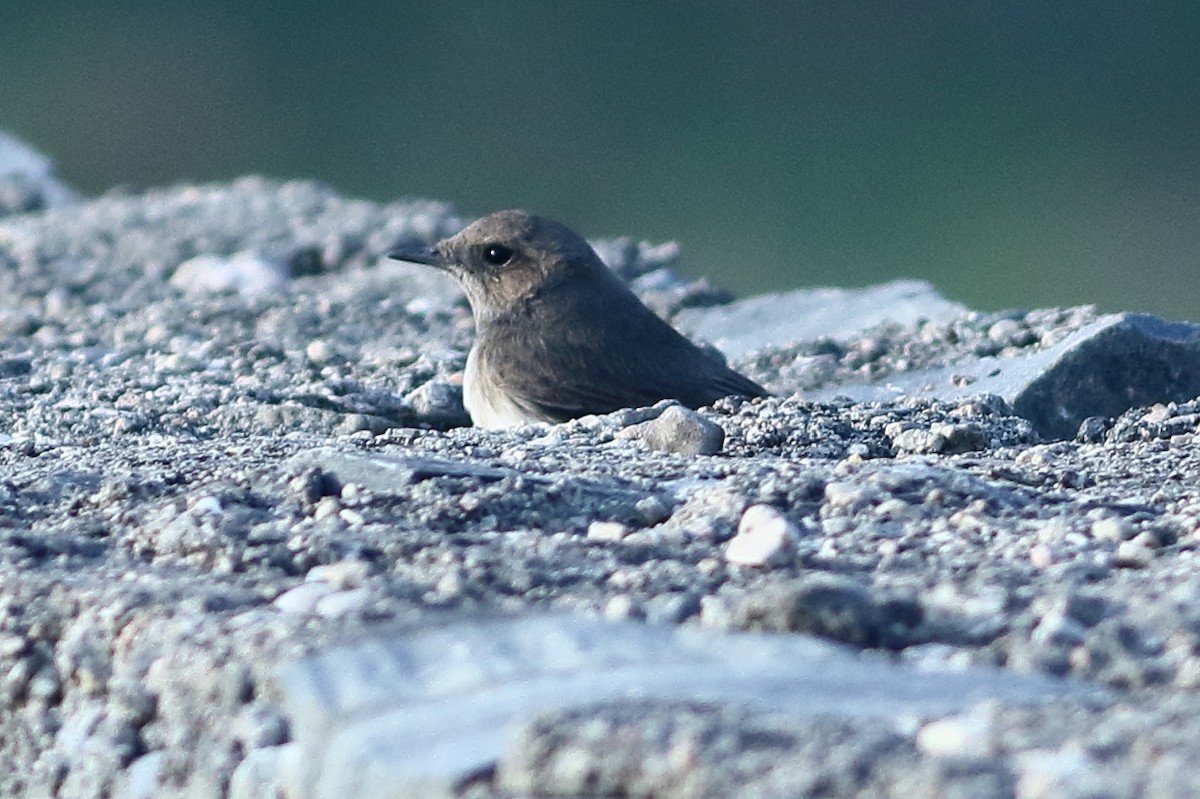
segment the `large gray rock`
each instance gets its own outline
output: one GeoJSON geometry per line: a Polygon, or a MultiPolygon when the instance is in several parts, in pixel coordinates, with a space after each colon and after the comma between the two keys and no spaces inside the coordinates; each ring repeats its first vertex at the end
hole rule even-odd
{"type": "Polygon", "coordinates": [[[987,669],[921,671],[809,637],[721,633],[630,624],[611,624],[559,615],[515,620],[461,623],[412,635],[373,639],[354,647],[332,650],[284,668],[282,682],[300,756],[291,760],[283,777],[291,796],[319,799],[450,796],[457,783],[498,760],[513,725],[543,713],[619,700],[680,701],[742,705],[788,713],[893,718],[909,714],[939,714],[964,709],[984,699],[1028,703],[1082,693],[1078,684],[987,669]]]}
{"type": "Polygon", "coordinates": [[[890,376],[886,382],[835,386],[812,394],[810,399],[821,400],[843,395],[857,401],[892,401],[903,395],[952,399],[981,394],[1001,395],[1018,415],[1032,422],[1042,436],[1059,439],[1073,437],[1083,420],[1095,416],[1112,417],[1137,406],[1190,399],[1200,395],[1200,324],[1172,323],[1150,315],[1125,313],[1105,316],[1050,347],[1009,358],[987,357],[956,365],[890,376]]]}

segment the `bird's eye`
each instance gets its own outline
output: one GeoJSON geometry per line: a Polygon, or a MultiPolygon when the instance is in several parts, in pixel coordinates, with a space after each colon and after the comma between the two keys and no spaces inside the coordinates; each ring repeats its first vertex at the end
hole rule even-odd
{"type": "Polygon", "coordinates": [[[499,266],[508,262],[514,255],[513,250],[502,245],[496,244],[486,245],[483,250],[483,259],[488,263],[494,266],[499,266]]]}

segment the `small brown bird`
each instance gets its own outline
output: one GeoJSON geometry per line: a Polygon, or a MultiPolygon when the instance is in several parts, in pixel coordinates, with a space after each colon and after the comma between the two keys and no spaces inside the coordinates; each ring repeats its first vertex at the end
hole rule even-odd
{"type": "Polygon", "coordinates": [[[694,409],[729,395],[767,397],[766,390],[699,348],[648,309],[604,263],[584,239],[560,223],[515,209],[487,215],[431,248],[392,252],[388,257],[437,267],[454,276],[465,292],[473,312],[477,336],[468,356],[464,379],[464,402],[476,427],[500,428],[536,422],[560,422],[581,416],[649,405],[670,398],[694,409]]]}

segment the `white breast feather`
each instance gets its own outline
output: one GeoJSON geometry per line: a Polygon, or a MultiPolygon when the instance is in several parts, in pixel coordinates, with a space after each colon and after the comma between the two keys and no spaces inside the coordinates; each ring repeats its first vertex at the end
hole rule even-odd
{"type": "Polygon", "coordinates": [[[486,429],[498,429],[519,426],[532,423],[552,421],[524,408],[505,393],[479,379],[479,358],[477,344],[469,352],[463,380],[464,404],[475,426],[486,429]]]}

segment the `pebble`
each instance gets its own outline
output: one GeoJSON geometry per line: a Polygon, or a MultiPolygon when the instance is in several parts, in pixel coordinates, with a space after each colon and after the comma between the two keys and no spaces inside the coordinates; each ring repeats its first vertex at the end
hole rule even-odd
{"type": "Polygon", "coordinates": [[[1107,541],[1126,541],[1134,537],[1136,530],[1135,526],[1124,517],[1106,517],[1093,522],[1090,529],[1091,536],[1096,540],[1107,541]]]}
{"type": "Polygon", "coordinates": [[[855,522],[850,516],[837,516],[826,518],[821,520],[821,532],[827,536],[837,536],[847,533],[855,527],[855,522]]]}
{"type": "Polygon", "coordinates": [[[789,560],[794,553],[799,534],[798,530],[779,510],[767,505],[751,505],[743,514],[739,522],[737,534],[728,542],[725,552],[726,560],[734,565],[762,567],[789,560]]]}
{"type": "Polygon", "coordinates": [[[126,767],[122,789],[120,795],[128,799],[152,799],[160,794],[160,778],[166,758],[166,753],[162,751],[154,751],[136,758],[126,767]]]}
{"type": "Polygon", "coordinates": [[[642,604],[643,613],[648,622],[655,624],[678,624],[691,617],[698,615],[701,611],[700,597],[689,593],[673,592],[652,597],[642,604]]]}
{"type": "Polygon", "coordinates": [[[299,754],[299,744],[288,743],[283,745],[251,749],[230,777],[229,792],[230,799],[253,799],[261,797],[286,795],[280,784],[280,775],[284,772],[283,761],[290,752],[299,754]]]}
{"type": "Polygon", "coordinates": [[[1114,562],[1118,567],[1129,568],[1143,568],[1153,561],[1155,554],[1154,550],[1139,541],[1123,541],[1118,547],[1114,562]]]}
{"type": "Polygon", "coordinates": [[[616,433],[616,438],[639,441],[652,450],[670,452],[686,456],[711,455],[719,453],[724,445],[725,433],[723,428],[697,412],[678,405],[670,405],[656,418],[623,428],[616,433]]]}
{"type": "Polygon", "coordinates": [[[1047,543],[1060,542],[1066,538],[1070,530],[1070,522],[1059,515],[1039,521],[1034,524],[1038,541],[1047,543]]]}
{"type": "Polygon", "coordinates": [[[603,612],[604,618],[614,621],[618,621],[641,616],[641,609],[637,601],[627,594],[619,594],[610,598],[604,606],[603,612]]]}
{"type": "Polygon", "coordinates": [[[908,503],[902,500],[895,498],[891,498],[880,503],[874,509],[874,515],[879,518],[884,519],[905,519],[911,517],[913,512],[912,506],[908,503]]]}
{"type": "Polygon", "coordinates": [[[993,749],[993,710],[987,705],[982,705],[965,714],[931,721],[920,728],[916,736],[916,746],[924,754],[939,757],[984,757],[990,755],[993,749]]]}
{"type": "Polygon", "coordinates": [[[436,593],[444,597],[456,597],[462,593],[466,584],[466,576],[461,568],[456,567],[450,569],[440,577],[435,586],[436,593]]]}
{"type": "Polygon", "coordinates": [[[629,533],[629,529],[622,523],[610,521],[594,521],[589,524],[586,536],[588,540],[618,542],[624,539],[629,533]]]}
{"type": "Polygon", "coordinates": [[[1015,320],[1011,319],[1002,319],[991,325],[987,330],[987,337],[994,341],[1003,344],[1008,344],[1017,334],[1023,330],[1023,326],[1015,320]]]}
{"type": "Polygon", "coordinates": [[[272,603],[273,607],[285,613],[310,614],[316,612],[317,602],[333,593],[336,590],[324,582],[314,581],[303,583],[282,593],[276,597],[272,603]]]}
{"type": "Polygon", "coordinates": [[[714,629],[731,629],[734,625],[734,609],[729,601],[725,598],[713,595],[707,595],[700,598],[700,622],[702,626],[714,629]]]}
{"type": "MultiPolygon", "coordinates": [[[[1097,764],[1083,752],[1075,749],[1066,749],[1058,751],[1036,750],[1017,753],[1013,759],[1013,767],[1017,780],[1016,799],[1055,799],[1067,793],[1072,788],[1078,788],[1080,779],[1094,772],[1097,764]]],[[[1113,795],[1106,793],[1094,793],[1078,794],[1071,791],[1071,795],[1106,796],[1113,795]]]]}
{"type": "Polygon", "coordinates": [[[319,500],[314,510],[313,515],[314,519],[319,521],[337,514],[340,510],[340,502],[335,497],[327,496],[319,500]]]}
{"type": "Polygon", "coordinates": [[[1162,546],[1162,541],[1156,533],[1150,530],[1143,530],[1132,539],[1132,543],[1137,544],[1151,550],[1156,550],[1162,546]]]}
{"type": "Polygon", "coordinates": [[[196,514],[205,514],[220,515],[223,510],[219,500],[215,497],[211,495],[205,495],[196,499],[191,505],[190,510],[196,514]]]}
{"type": "Polygon", "coordinates": [[[985,448],[989,443],[981,425],[974,423],[936,423],[931,426],[931,432],[943,438],[945,442],[943,453],[961,453],[975,451],[985,448]]]}
{"type": "Polygon", "coordinates": [[[645,525],[654,525],[664,521],[670,517],[672,510],[662,499],[656,496],[647,496],[635,502],[635,509],[645,525]]]}
{"type": "Polygon", "coordinates": [[[831,508],[851,508],[867,504],[877,499],[878,493],[874,488],[856,483],[834,481],[826,484],[824,491],[824,499],[831,508]]]}
{"type": "Polygon", "coordinates": [[[365,518],[359,513],[351,509],[343,509],[339,511],[338,516],[346,523],[351,526],[360,526],[365,523],[365,518]]]}
{"type": "Polygon", "coordinates": [[[405,395],[404,399],[422,421],[435,427],[445,428],[470,426],[471,421],[463,403],[462,386],[438,380],[430,380],[405,395]]]}
{"type": "Polygon", "coordinates": [[[285,266],[263,258],[252,252],[241,252],[229,257],[199,255],[180,264],[170,279],[170,284],[190,294],[199,294],[233,292],[246,297],[262,296],[281,291],[286,285],[290,276],[285,266]]]}
{"type": "Polygon", "coordinates": [[[368,563],[358,560],[345,560],[329,564],[315,566],[308,571],[305,577],[305,582],[322,582],[336,590],[346,590],[360,587],[368,575],[370,567],[368,563]]]}
{"type": "Polygon", "coordinates": [[[336,349],[327,339],[315,339],[309,342],[305,349],[306,357],[314,363],[321,364],[331,361],[337,354],[336,349]]]}
{"type": "Polygon", "coordinates": [[[1055,557],[1052,549],[1046,543],[1039,543],[1031,547],[1029,555],[1030,561],[1034,567],[1041,569],[1045,569],[1051,566],[1055,563],[1055,557]]]}
{"type": "Polygon", "coordinates": [[[936,423],[925,429],[898,422],[885,426],[885,433],[891,440],[893,445],[899,453],[914,454],[947,454],[969,452],[984,448],[988,444],[982,428],[978,424],[964,423],[958,424],[936,423]]]}
{"type": "Polygon", "coordinates": [[[1078,442],[1096,444],[1103,442],[1105,435],[1111,427],[1111,420],[1105,417],[1091,416],[1081,422],[1075,437],[1078,442]]]}
{"type": "Polygon", "coordinates": [[[1044,645],[1060,645],[1073,646],[1082,643],[1085,637],[1085,628],[1080,622],[1066,615],[1060,611],[1052,611],[1044,616],[1032,632],[1032,640],[1036,643],[1044,645]]]}
{"type": "Polygon", "coordinates": [[[316,614],[326,618],[337,618],[364,607],[370,599],[370,591],[366,588],[357,588],[349,590],[336,591],[318,598],[313,607],[316,614]]]}
{"type": "Polygon", "coordinates": [[[23,636],[11,634],[2,634],[0,637],[0,658],[14,658],[22,653],[28,648],[28,644],[23,636]]]}

